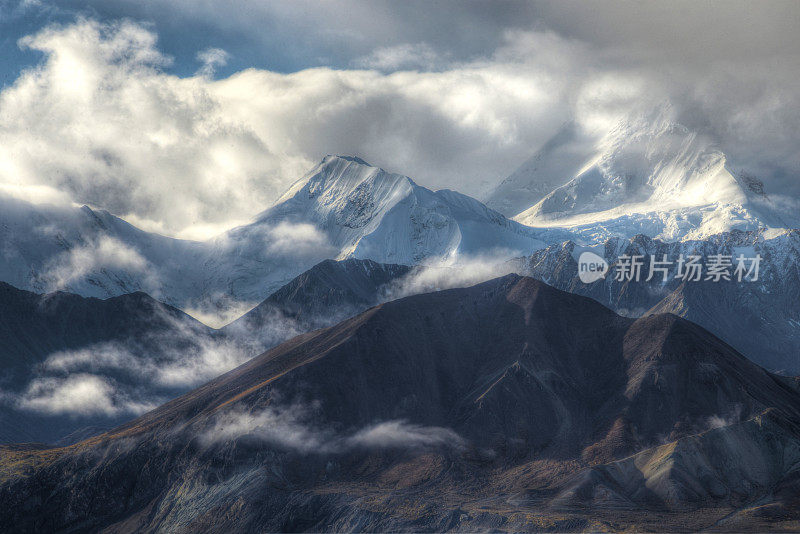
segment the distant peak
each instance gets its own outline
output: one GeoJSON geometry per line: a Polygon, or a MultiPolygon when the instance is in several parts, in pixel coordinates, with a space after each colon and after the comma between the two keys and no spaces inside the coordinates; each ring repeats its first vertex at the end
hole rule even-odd
{"type": "Polygon", "coordinates": [[[366,166],[372,167],[373,166],[362,159],[356,156],[340,155],[333,155],[329,154],[324,158],[323,162],[334,160],[343,160],[355,163],[366,166]]]}

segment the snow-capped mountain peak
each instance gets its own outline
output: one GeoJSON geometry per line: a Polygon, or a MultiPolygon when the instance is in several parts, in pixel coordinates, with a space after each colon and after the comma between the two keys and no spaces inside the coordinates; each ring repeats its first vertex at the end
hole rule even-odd
{"type": "Polygon", "coordinates": [[[257,216],[257,222],[266,222],[287,217],[294,218],[304,211],[313,210],[317,220],[329,219],[337,225],[348,228],[360,228],[366,226],[387,207],[393,205],[397,200],[406,196],[417,186],[410,178],[397,174],[389,173],[377,167],[373,167],[358,157],[328,155],[309,173],[289,188],[279,199],[274,206],[257,216]]]}
{"type": "Polygon", "coordinates": [[[209,241],[197,242],[174,239],[145,232],[106,212],[82,208],[60,208],[36,206],[0,196],[0,247],[4,252],[0,260],[0,279],[33,291],[69,290],[88,296],[104,297],[143,290],[170,304],[211,319],[209,312],[219,316],[214,324],[228,316],[227,311],[255,305],[280,286],[322,260],[353,258],[408,265],[445,262],[453,263],[475,256],[516,256],[529,254],[549,244],[574,237],[559,230],[537,230],[508,219],[472,198],[450,190],[430,191],[403,175],[391,173],[351,156],[328,156],[251,223],[233,229],[209,241]]]}
{"type": "MultiPolygon", "coordinates": [[[[415,264],[428,259],[451,258],[458,254],[473,254],[495,249],[522,251],[539,248],[543,244],[534,230],[512,221],[474,199],[450,190],[432,191],[417,184],[408,177],[371,166],[359,158],[344,156],[328,156],[309,173],[289,189],[274,206],[259,215],[254,225],[273,225],[283,223],[312,225],[325,235],[328,241],[338,252],[337,258],[356,257],[391,263],[415,264]]],[[[243,228],[233,232],[248,231],[243,228]]]]}
{"type": "MultiPolygon", "coordinates": [[[[530,207],[514,216],[515,220],[531,226],[560,227],[574,231],[588,240],[599,240],[614,236],[627,237],[640,233],[669,241],[700,238],[734,229],[749,230],[786,226],[786,217],[779,214],[758,180],[732,171],[722,150],[708,138],[690,130],[671,119],[667,109],[654,114],[623,121],[595,145],[592,155],[564,166],[565,172],[581,167],[576,176],[558,179],[548,175],[547,180],[564,183],[544,196],[532,195],[530,207]]],[[[555,169],[548,152],[541,152],[537,168],[555,169]]],[[[493,203],[501,203],[502,192],[499,187],[492,197],[493,203]]],[[[530,178],[541,180],[546,178],[538,175],[530,178]]]]}
{"type": "Polygon", "coordinates": [[[481,197],[487,205],[509,217],[514,216],[528,209],[552,191],[577,175],[590,159],[595,157],[594,140],[589,138],[575,122],[568,122],[534,154],[510,175],[481,197]]]}

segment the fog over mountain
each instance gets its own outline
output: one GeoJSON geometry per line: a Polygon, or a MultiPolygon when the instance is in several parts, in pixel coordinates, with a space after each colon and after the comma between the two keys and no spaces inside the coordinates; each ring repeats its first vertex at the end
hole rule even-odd
{"type": "Polygon", "coordinates": [[[489,257],[499,259],[519,256],[571,237],[571,233],[556,229],[537,229],[515,222],[468,196],[451,190],[430,191],[403,175],[389,173],[352,156],[327,156],[292,186],[276,203],[247,224],[201,242],[171,238],[142,230],[104,210],[36,204],[0,196],[4,209],[0,214],[0,239],[5,253],[0,259],[0,277],[17,287],[38,292],[65,290],[88,296],[107,297],[142,290],[163,301],[221,326],[255,305],[296,276],[324,259],[358,258],[397,264],[458,263],[465,258],[489,257]]]}

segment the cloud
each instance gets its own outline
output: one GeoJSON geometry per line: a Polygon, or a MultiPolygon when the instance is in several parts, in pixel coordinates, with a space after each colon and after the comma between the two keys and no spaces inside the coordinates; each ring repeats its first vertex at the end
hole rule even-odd
{"type": "Polygon", "coordinates": [[[197,60],[201,62],[203,66],[197,71],[197,74],[207,77],[213,77],[215,71],[218,66],[224,66],[228,63],[229,55],[225,50],[218,48],[207,48],[197,54],[197,60]]]}
{"type": "Polygon", "coordinates": [[[327,236],[313,225],[306,223],[295,224],[286,222],[282,222],[267,229],[267,249],[272,254],[292,257],[293,261],[310,258],[326,258],[338,251],[330,244],[327,236]]]}
{"type": "Polygon", "coordinates": [[[225,333],[241,345],[250,347],[249,352],[255,354],[261,353],[269,348],[298,335],[317,329],[333,325],[353,315],[362,310],[354,310],[347,306],[330,310],[324,317],[312,316],[304,316],[297,318],[289,316],[281,306],[269,304],[265,302],[260,305],[257,316],[257,320],[253,323],[244,320],[227,325],[225,333]]]}
{"type": "Polygon", "coordinates": [[[34,375],[20,393],[7,392],[5,402],[22,409],[51,414],[61,414],[79,417],[96,415],[115,416],[127,414],[137,415],[150,410],[171,398],[218,376],[240,365],[269,346],[283,340],[276,324],[269,325],[273,338],[264,334],[256,339],[242,339],[212,335],[195,324],[155,308],[151,320],[154,325],[161,324],[165,327],[132,338],[92,344],[77,349],[54,352],[32,370],[34,375]]]}
{"type": "Polygon", "coordinates": [[[376,48],[368,55],[354,60],[353,65],[357,67],[390,71],[394,71],[402,69],[417,69],[430,70],[442,63],[441,57],[426,43],[419,43],[413,44],[405,43],[400,45],[376,48]]]}
{"type": "Polygon", "coordinates": [[[499,250],[495,256],[458,257],[454,263],[446,265],[429,265],[417,267],[406,275],[388,284],[383,290],[383,300],[391,300],[413,295],[454,288],[472,286],[482,282],[516,272],[514,263],[504,260],[510,256],[499,250]]]}
{"type": "Polygon", "coordinates": [[[208,444],[232,440],[247,436],[281,447],[307,454],[330,454],[341,453],[355,449],[424,449],[442,447],[461,449],[468,443],[451,429],[440,427],[412,424],[402,420],[391,420],[368,426],[350,433],[342,433],[314,423],[314,415],[320,406],[312,404],[307,406],[297,405],[270,407],[253,412],[239,410],[218,415],[211,426],[202,433],[201,437],[208,444]]]}
{"type": "Polygon", "coordinates": [[[433,427],[410,424],[405,421],[388,421],[360,430],[346,440],[347,445],[371,448],[423,448],[447,445],[456,448],[463,448],[466,442],[456,433],[450,429],[439,427],[433,427]]]}
{"type": "Polygon", "coordinates": [[[547,127],[562,123],[565,109],[559,102],[560,82],[539,86],[523,74],[485,64],[440,73],[314,69],[288,74],[249,69],[217,81],[201,75],[183,78],[164,72],[169,59],[158,51],[153,31],[130,22],[106,24],[83,19],[72,25],[50,27],[22,41],[23,46],[44,53],[42,64],[28,70],[0,95],[0,183],[55,188],[76,202],[99,206],[148,228],[174,235],[190,235],[192,227],[203,226],[214,232],[250,218],[268,206],[289,185],[328,153],[361,154],[379,165],[413,175],[433,186],[453,185],[457,175],[460,189],[469,189],[473,182],[499,177],[545,138],[547,127]],[[463,161],[457,169],[441,157],[445,153],[463,161]]]}
{"type": "Polygon", "coordinates": [[[711,416],[707,419],[703,430],[711,430],[725,427],[742,422],[742,407],[739,403],[732,407],[729,414],[725,415],[717,414],[711,416]]]}
{"type": "MultiPolygon", "coordinates": [[[[420,14],[419,7],[371,4],[354,9],[346,2],[308,9],[308,3],[213,3],[190,9],[188,3],[151,1],[146,9],[179,20],[178,14],[256,43],[266,26],[313,41],[314,54],[326,50],[338,55],[340,68],[318,67],[286,73],[249,68],[217,80],[210,73],[232,59],[218,47],[201,46],[197,58],[205,64],[195,76],[170,75],[172,59],[160,51],[153,27],[126,21],[103,23],[88,19],[47,28],[21,41],[23,48],[42,53],[42,61],[0,92],[0,187],[25,195],[52,189],[75,202],[101,206],[150,230],[200,239],[247,220],[271,204],[284,189],[327,153],[355,154],[389,170],[407,174],[431,188],[448,187],[475,195],[507,176],[570,120],[598,139],[619,120],[671,102],[676,119],[712,138],[729,156],[730,163],[765,181],[768,193],[798,196],[800,85],[797,34],[786,25],[797,5],[775,3],[763,10],[735,2],[722,13],[712,7],[604,4],[597,14],[570,2],[534,6],[510,1],[499,7],[436,5],[420,14]],[[445,17],[454,29],[441,31],[445,17]]],[[[122,12],[138,13],[135,3],[123,3],[122,12]]],[[[337,64],[323,56],[317,64],[337,64]]]]}
{"type": "Polygon", "coordinates": [[[133,273],[145,273],[143,289],[154,295],[158,293],[158,282],[154,270],[138,251],[114,238],[107,236],[102,236],[95,241],[88,242],[83,245],[65,251],[49,261],[40,277],[49,291],[61,290],[70,288],[70,284],[81,281],[91,273],[104,269],[124,270],[133,273]]]}
{"type": "Polygon", "coordinates": [[[17,399],[17,406],[22,409],[50,415],[58,415],[87,416],[96,415],[113,416],[125,413],[137,415],[155,408],[161,402],[151,402],[139,400],[117,391],[112,382],[105,378],[89,374],[82,373],[61,377],[36,378],[28,385],[27,390],[17,399]]]}
{"type": "MultiPolygon", "coordinates": [[[[234,368],[265,349],[255,341],[233,339],[210,335],[190,323],[158,310],[154,310],[158,317],[153,317],[154,323],[165,323],[166,327],[158,331],[127,340],[99,343],[73,350],[59,351],[49,355],[41,366],[41,373],[61,374],[88,373],[113,379],[120,388],[128,386],[139,388],[144,386],[158,393],[160,389],[183,390],[196,386],[234,368]]],[[[283,339],[260,340],[273,344],[283,339]]]]}
{"type": "Polygon", "coordinates": [[[4,183],[0,185],[0,195],[17,199],[33,204],[68,205],[71,201],[69,195],[51,186],[43,185],[25,185],[4,183]]]}
{"type": "Polygon", "coordinates": [[[267,408],[255,413],[240,411],[217,416],[212,427],[202,434],[202,438],[208,443],[232,440],[246,435],[255,437],[271,444],[306,453],[313,452],[329,452],[335,439],[333,431],[315,428],[308,422],[309,414],[308,408],[300,406],[290,406],[282,409],[267,408]]]}

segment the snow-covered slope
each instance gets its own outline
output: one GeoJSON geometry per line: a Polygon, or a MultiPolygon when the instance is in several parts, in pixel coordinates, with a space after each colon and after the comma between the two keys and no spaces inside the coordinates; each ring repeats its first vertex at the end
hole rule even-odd
{"type": "Polygon", "coordinates": [[[84,296],[107,297],[141,290],[172,303],[180,302],[184,296],[202,286],[202,266],[208,251],[203,243],[173,239],[140,230],[103,210],[94,210],[86,206],[78,208],[36,205],[12,198],[0,196],[0,279],[16,287],[42,293],[64,288],[84,296]]]}
{"type": "Polygon", "coordinates": [[[651,313],[673,313],[697,323],[728,343],[753,361],[768,369],[794,375],[800,374],[800,278],[800,229],[778,232],[771,230],[755,232],[732,231],[694,241],[664,242],[641,235],[629,239],[611,238],[592,247],[582,247],[573,242],[567,242],[540,250],[528,258],[513,261],[513,271],[540,279],[556,288],[590,297],[624,315],[637,317],[651,313]],[[680,256],[698,255],[703,263],[716,254],[749,258],[760,257],[758,280],[715,280],[684,281],[676,277],[677,263],[680,256]],[[609,274],[604,278],[588,284],[580,281],[577,262],[580,254],[588,250],[602,256],[610,266],[609,274]],[[623,255],[642,255],[643,266],[640,280],[617,280],[615,266],[623,255]],[[649,281],[650,257],[671,261],[665,281],[657,272],[649,281]]]}
{"type": "MultiPolygon", "coordinates": [[[[624,121],[598,144],[590,157],[563,165],[563,177],[530,175],[545,184],[563,183],[544,196],[535,190],[528,196],[529,208],[516,214],[515,220],[531,226],[567,228],[587,240],[596,241],[612,237],[630,237],[640,233],[664,240],[702,239],[708,236],[732,230],[756,230],[766,228],[791,228],[799,225],[796,215],[784,213],[774,204],[758,180],[732,170],[723,152],[708,139],[670,120],[667,111],[662,110],[655,115],[624,121]],[[577,168],[583,169],[570,179],[569,173],[577,168]]],[[[518,190],[505,191],[502,184],[489,200],[499,206],[504,195],[511,195],[518,206],[524,193],[518,190]]],[[[562,159],[548,159],[545,151],[540,166],[551,169],[562,159]]]]}
{"type": "Polygon", "coordinates": [[[530,158],[526,161],[513,173],[481,197],[487,206],[500,212],[507,216],[512,217],[526,210],[557,188],[563,185],[579,173],[584,165],[594,156],[595,148],[593,143],[574,122],[569,122],[562,128],[530,158]]]}
{"type": "Polygon", "coordinates": [[[432,191],[418,185],[406,176],[386,172],[355,157],[327,156],[304,177],[297,182],[270,208],[260,214],[253,223],[233,229],[214,240],[215,258],[210,262],[209,271],[214,279],[210,286],[219,287],[226,283],[231,293],[247,300],[264,299],[265,287],[273,290],[325,258],[342,259],[351,258],[370,259],[378,262],[411,265],[443,262],[458,263],[461,259],[484,255],[508,257],[531,252],[572,236],[558,229],[537,230],[508,219],[472,198],[450,190],[432,191]]]}
{"type": "Polygon", "coordinates": [[[324,232],[330,244],[338,250],[340,258],[350,257],[367,258],[386,263],[414,264],[430,259],[447,259],[462,255],[473,255],[499,251],[535,250],[542,247],[557,232],[541,232],[510,220],[472,198],[450,190],[432,191],[418,185],[406,176],[388,173],[357,158],[328,155],[312,172],[294,185],[273,207],[262,213],[254,224],[230,232],[229,237],[242,236],[264,225],[310,223],[324,232]]]}

